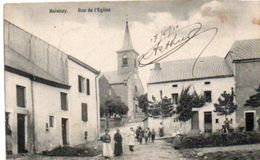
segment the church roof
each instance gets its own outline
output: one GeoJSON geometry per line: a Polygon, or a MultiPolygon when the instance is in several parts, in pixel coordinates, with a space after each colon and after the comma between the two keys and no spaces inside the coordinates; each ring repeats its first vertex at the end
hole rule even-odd
{"type": "Polygon", "coordinates": [[[130,73],[123,74],[119,74],[118,71],[112,71],[108,72],[105,72],[104,75],[108,81],[110,85],[111,84],[117,84],[124,83],[128,80],[129,76],[130,73]]]}
{"type": "Polygon", "coordinates": [[[192,68],[194,63],[196,59],[187,59],[171,61],[164,62],[160,63],[160,69],[153,69],[150,71],[150,75],[149,79],[148,84],[158,83],[173,82],[192,80],[201,79],[212,78],[216,78],[232,76],[234,75],[232,73],[225,62],[224,58],[219,57],[215,56],[212,56],[208,57],[200,57],[195,66],[194,73],[194,77],[192,73],[192,68]]]}
{"type": "Polygon", "coordinates": [[[124,37],[123,44],[122,48],[119,50],[119,52],[122,51],[134,50],[134,47],[133,46],[131,37],[128,25],[128,21],[126,21],[126,25],[124,37]]]}
{"type": "Polygon", "coordinates": [[[250,39],[248,40],[243,40],[235,41],[232,46],[229,53],[227,54],[231,54],[231,57],[233,61],[240,60],[244,60],[260,58],[260,39],[250,39]]]}

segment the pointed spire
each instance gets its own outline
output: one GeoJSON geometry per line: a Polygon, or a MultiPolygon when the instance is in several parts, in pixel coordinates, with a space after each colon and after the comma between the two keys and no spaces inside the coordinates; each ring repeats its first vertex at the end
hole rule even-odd
{"type": "Polygon", "coordinates": [[[132,42],[129,30],[128,23],[128,15],[126,18],[126,25],[124,37],[122,49],[121,47],[120,51],[125,50],[132,50],[133,48],[132,42]]]}

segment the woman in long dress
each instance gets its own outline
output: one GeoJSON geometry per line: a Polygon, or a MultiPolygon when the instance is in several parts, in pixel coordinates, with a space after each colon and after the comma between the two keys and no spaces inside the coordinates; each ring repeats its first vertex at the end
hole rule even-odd
{"type": "Polygon", "coordinates": [[[114,136],[114,143],[115,141],[114,148],[114,154],[115,156],[119,156],[122,155],[123,151],[122,144],[122,139],[123,141],[121,134],[120,135],[120,131],[118,128],[117,131],[114,136]]]}
{"type": "Polygon", "coordinates": [[[130,132],[128,136],[129,138],[129,150],[133,152],[134,152],[135,140],[135,133],[133,129],[134,128],[130,128],[130,132]]]}
{"type": "Polygon", "coordinates": [[[105,135],[102,136],[103,148],[103,156],[106,158],[110,158],[114,155],[113,154],[111,143],[111,137],[110,137],[108,129],[105,130],[105,135]]]}

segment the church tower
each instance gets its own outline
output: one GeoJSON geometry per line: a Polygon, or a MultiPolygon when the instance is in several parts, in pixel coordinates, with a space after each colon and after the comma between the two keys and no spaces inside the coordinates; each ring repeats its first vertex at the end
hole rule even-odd
{"type": "Polygon", "coordinates": [[[131,72],[132,73],[138,73],[137,60],[139,54],[134,50],[130,34],[128,24],[128,20],[126,20],[126,25],[125,32],[124,36],[123,45],[121,49],[117,51],[118,63],[118,73],[121,74],[126,74],[131,72]]]}

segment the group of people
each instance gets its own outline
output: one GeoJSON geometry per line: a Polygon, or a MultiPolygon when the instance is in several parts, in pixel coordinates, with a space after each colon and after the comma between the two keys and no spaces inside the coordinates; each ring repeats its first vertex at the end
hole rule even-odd
{"type": "Polygon", "coordinates": [[[144,138],[145,142],[146,145],[148,141],[154,143],[155,138],[156,134],[156,133],[153,128],[151,131],[149,128],[143,129],[142,128],[140,125],[136,131],[136,138],[141,145],[144,138]]]}
{"type": "MultiPolygon", "coordinates": [[[[103,144],[103,156],[106,158],[110,158],[114,156],[119,156],[123,154],[123,145],[122,147],[123,138],[121,134],[119,129],[116,130],[116,133],[115,133],[113,138],[114,142],[114,153],[111,144],[112,140],[108,129],[106,129],[105,132],[105,134],[100,138],[103,144]]],[[[142,129],[141,126],[140,127],[139,126],[135,132],[133,128],[130,128],[130,130],[128,134],[127,133],[129,149],[132,152],[134,152],[135,140],[136,139],[142,144],[143,137],[145,140],[146,145],[148,141],[150,142],[154,142],[156,133],[155,132],[153,128],[151,132],[149,128],[145,129],[142,129]]]]}
{"type": "MultiPolygon", "coordinates": [[[[119,129],[116,130],[116,133],[115,133],[113,138],[114,142],[114,154],[113,152],[111,142],[112,141],[108,128],[107,130],[106,128],[105,133],[101,138],[102,143],[103,141],[103,156],[106,158],[110,158],[114,156],[119,156],[123,154],[123,145],[122,147],[123,138],[121,134],[119,129]]],[[[134,128],[130,128],[130,131],[128,135],[129,139],[129,150],[133,152],[134,152],[135,138],[135,133],[133,129],[134,128]]]]}

